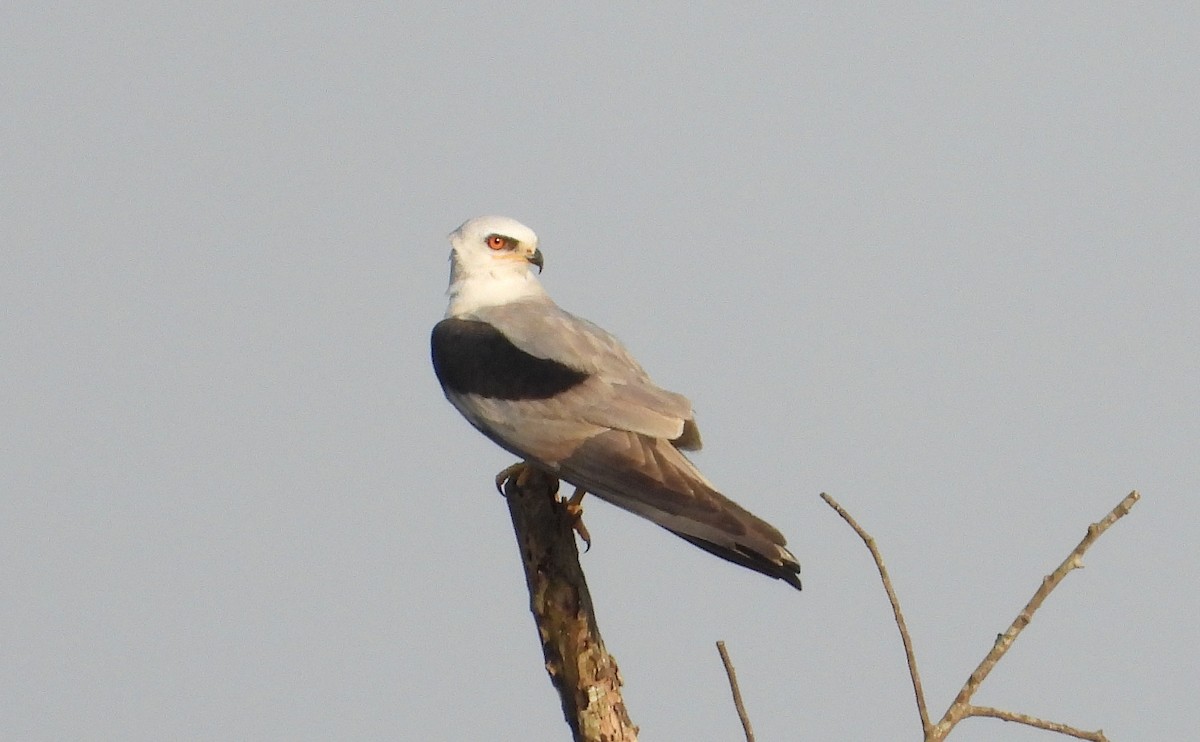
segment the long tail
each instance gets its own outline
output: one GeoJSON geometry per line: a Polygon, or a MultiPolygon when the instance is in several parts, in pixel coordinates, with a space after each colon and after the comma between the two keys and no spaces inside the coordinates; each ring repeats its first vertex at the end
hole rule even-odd
{"type": "Polygon", "coordinates": [[[691,462],[668,441],[620,430],[609,430],[587,439],[561,465],[560,473],[563,478],[612,503],[646,518],[699,547],[728,561],[778,579],[800,590],[799,563],[786,548],[786,541],[779,531],[720,493],[699,472],[691,462]]]}

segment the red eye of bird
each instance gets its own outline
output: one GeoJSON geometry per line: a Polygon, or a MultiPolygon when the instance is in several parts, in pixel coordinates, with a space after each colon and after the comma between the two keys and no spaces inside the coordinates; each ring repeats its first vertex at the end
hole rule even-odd
{"type": "Polygon", "coordinates": [[[494,234],[487,237],[486,243],[491,250],[499,250],[507,246],[509,242],[508,238],[499,235],[494,234]]]}

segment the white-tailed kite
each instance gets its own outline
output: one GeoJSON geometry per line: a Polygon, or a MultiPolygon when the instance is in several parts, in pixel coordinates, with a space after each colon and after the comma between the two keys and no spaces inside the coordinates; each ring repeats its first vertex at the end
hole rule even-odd
{"type": "Polygon", "coordinates": [[[449,236],[452,245],[448,311],[432,331],[432,365],[448,399],[472,425],[500,446],[534,466],[578,487],[577,498],[588,492],[646,518],[695,545],[729,561],[781,580],[800,589],[799,565],[779,531],[719,493],[680,451],[700,449],[701,441],[689,399],[657,387],[617,339],[600,328],[561,309],[549,298],[532,269],[543,264],[536,233],[513,219],[485,215],[467,221],[449,236]]]}

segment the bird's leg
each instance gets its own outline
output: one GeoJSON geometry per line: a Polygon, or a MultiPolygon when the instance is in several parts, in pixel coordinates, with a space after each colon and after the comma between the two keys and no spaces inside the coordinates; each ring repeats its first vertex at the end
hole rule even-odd
{"type": "Polygon", "coordinates": [[[582,503],[583,497],[588,493],[581,487],[576,487],[575,493],[568,499],[560,500],[567,514],[572,520],[572,528],[580,537],[586,545],[585,552],[590,551],[591,541],[590,535],[582,519],[583,512],[582,503]]]}
{"type": "Polygon", "coordinates": [[[529,466],[527,462],[522,461],[513,464],[500,471],[495,478],[495,484],[498,491],[503,497],[504,493],[503,487],[509,480],[515,478],[517,487],[523,486],[527,481],[529,474],[529,466]]]}
{"type": "MultiPolygon", "coordinates": [[[[586,492],[582,487],[576,487],[575,493],[568,499],[560,499],[559,501],[572,521],[572,528],[586,544],[585,552],[590,550],[591,542],[590,534],[582,520],[583,509],[581,504],[586,492]]],[[[513,464],[500,471],[495,478],[495,484],[500,494],[504,497],[504,486],[511,480],[515,480],[516,487],[521,487],[526,484],[534,469],[528,462],[521,461],[513,464]]]]}

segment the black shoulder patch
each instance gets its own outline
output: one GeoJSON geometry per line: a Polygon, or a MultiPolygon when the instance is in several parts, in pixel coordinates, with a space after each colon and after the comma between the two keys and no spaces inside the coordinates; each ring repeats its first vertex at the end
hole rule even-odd
{"type": "Polygon", "coordinates": [[[444,389],[461,394],[474,394],[488,398],[509,400],[546,399],[582,383],[589,374],[556,361],[530,355],[516,346],[500,331],[486,322],[447,317],[433,328],[431,340],[432,360],[435,372],[444,389]]]}

